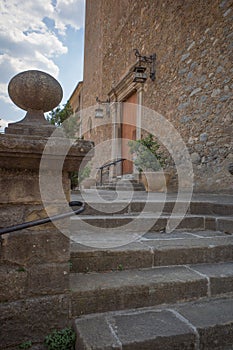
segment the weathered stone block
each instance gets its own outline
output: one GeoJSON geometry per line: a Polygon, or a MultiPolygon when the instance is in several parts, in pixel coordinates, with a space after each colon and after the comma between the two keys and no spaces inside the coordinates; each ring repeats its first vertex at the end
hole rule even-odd
{"type": "Polygon", "coordinates": [[[52,263],[50,264],[33,264],[35,265],[25,267],[21,266],[12,266],[2,265],[0,269],[0,281],[1,287],[0,298],[0,302],[6,302],[14,300],[23,299],[30,297],[43,295],[56,294],[67,292],[69,289],[69,264],[56,264],[52,263]]]}
{"type": "Polygon", "coordinates": [[[122,267],[122,269],[137,268],[148,267],[152,267],[153,261],[153,256],[152,252],[150,248],[139,243],[133,243],[122,247],[109,249],[97,249],[85,247],[78,244],[72,244],[71,258],[72,262],[72,272],[106,271],[116,270],[122,267]]]}
{"type": "Polygon", "coordinates": [[[63,328],[69,324],[69,313],[68,315],[69,302],[68,295],[62,294],[64,295],[49,296],[27,299],[20,301],[0,303],[0,321],[1,325],[0,336],[0,340],[1,348],[8,347],[12,347],[25,341],[30,340],[34,342],[43,342],[45,336],[53,330],[63,328]]]}
{"type": "Polygon", "coordinates": [[[219,229],[217,227],[217,222],[215,217],[210,217],[206,216],[205,219],[205,229],[210,230],[215,230],[219,229]]]}
{"type": "Polygon", "coordinates": [[[225,218],[223,219],[219,218],[217,222],[218,228],[221,232],[222,231],[226,233],[232,234],[233,232],[233,219],[231,218],[227,219],[229,218],[225,218]]]}
{"type": "Polygon", "coordinates": [[[0,270],[0,283],[1,287],[0,294],[0,302],[7,302],[10,300],[15,300],[19,299],[24,298],[27,284],[27,280],[28,276],[26,271],[24,267],[18,266],[11,267],[6,265],[1,265],[0,270]]]}
{"type": "Polygon", "coordinates": [[[70,247],[69,238],[59,232],[54,231],[50,231],[30,232],[30,230],[24,230],[24,231],[3,235],[3,240],[1,249],[1,253],[0,262],[6,262],[22,266],[29,266],[33,264],[52,263],[57,263],[68,262],[70,253],[69,252],[70,247]]]}
{"type": "Polygon", "coordinates": [[[39,177],[37,172],[30,170],[25,169],[24,171],[15,169],[11,170],[1,169],[0,172],[0,184],[1,188],[0,201],[2,204],[5,203],[8,205],[11,203],[17,204],[18,203],[33,203],[33,204],[37,203],[41,203],[41,197],[39,187],[39,177]]]}
{"type": "Polygon", "coordinates": [[[196,337],[195,333],[190,327],[180,320],[170,311],[157,311],[153,310],[145,311],[141,311],[136,312],[130,311],[126,313],[109,315],[103,315],[90,318],[86,318],[76,319],[75,326],[77,333],[77,344],[78,349],[85,350],[90,348],[94,350],[126,349],[129,350],[148,350],[152,349],[165,350],[163,349],[173,350],[183,349],[190,350],[194,349],[196,337]],[[92,328],[93,332],[88,331],[92,328]]]}
{"type": "Polygon", "coordinates": [[[76,345],[77,349],[84,350],[88,348],[95,350],[105,350],[113,348],[117,350],[121,350],[123,348],[118,340],[117,340],[109,326],[109,321],[102,316],[88,319],[76,320],[75,323],[75,328],[77,336],[76,345]]]}
{"type": "Polygon", "coordinates": [[[197,330],[199,334],[200,338],[200,350],[211,350],[228,349],[232,346],[233,340],[233,321],[232,317],[233,313],[233,304],[231,299],[221,299],[214,301],[198,302],[191,304],[183,306],[177,308],[178,312],[188,320],[197,330]]]}
{"type": "Polygon", "coordinates": [[[180,320],[170,311],[165,310],[163,311],[155,311],[141,312],[133,314],[118,316],[113,317],[113,324],[115,324],[117,337],[121,342],[125,350],[149,350],[153,348],[160,350],[169,349],[167,350],[182,349],[192,350],[194,347],[196,336],[193,330],[186,324],[180,320]]]}
{"type": "Polygon", "coordinates": [[[231,293],[233,289],[233,265],[232,261],[227,263],[215,264],[199,265],[193,266],[191,267],[197,271],[198,271],[209,278],[210,282],[210,287],[211,295],[217,295],[223,293],[231,293]]]}
{"type": "Polygon", "coordinates": [[[207,291],[207,280],[198,274],[189,270],[184,267],[168,267],[166,268],[147,269],[115,272],[104,274],[71,274],[70,283],[70,287],[72,291],[72,315],[75,316],[90,313],[101,312],[109,310],[117,310],[129,308],[138,308],[138,307],[155,305],[166,302],[173,302],[179,300],[186,300],[192,299],[206,295],[207,291]]]}
{"type": "MultiPolygon", "coordinates": [[[[184,217],[178,226],[177,229],[181,229],[185,228],[190,229],[204,229],[204,217],[200,216],[188,216],[184,217]]],[[[173,220],[172,218],[171,221],[173,220]]]]}

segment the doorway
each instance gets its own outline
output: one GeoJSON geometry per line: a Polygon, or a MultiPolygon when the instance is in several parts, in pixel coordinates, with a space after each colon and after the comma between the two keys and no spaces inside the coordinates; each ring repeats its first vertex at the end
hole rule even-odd
{"type": "Polygon", "coordinates": [[[128,143],[129,140],[136,140],[137,115],[137,93],[135,92],[123,102],[122,111],[121,135],[121,150],[122,158],[126,158],[127,159],[123,162],[122,169],[122,173],[123,175],[128,174],[132,174],[133,172],[133,161],[132,156],[130,153],[128,143]]]}

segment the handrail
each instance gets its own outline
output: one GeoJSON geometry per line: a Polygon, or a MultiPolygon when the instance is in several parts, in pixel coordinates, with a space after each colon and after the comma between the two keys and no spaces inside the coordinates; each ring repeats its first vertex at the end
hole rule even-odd
{"type": "Polygon", "coordinates": [[[80,208],[71,212],[67,212],[62,214],[55,215],[50,217],[47,217],[43,219],[35,220],[16,225],[15,225],[0,229],[0,236],[4,234],[13,232],[32,227],[48,223],[52,221],[58,220],[75,215],[79,214],[85,210],[85,203],[84,203],[80,201],[73,201],[69,202],[69,204],[70,208],[71,207],[79,206],[80,208]]]}
{"type": "Polygon", "coordinates": [[[121,162],[127,159],[123,158],[119,158],[121,159],[118,159],[109,163],[106,164],[100,167],[97,168],[100,169],[100,170],[105,168],[106,167],[110,167],[108,166],[114,165],[119,162],[121,162]]]}
{"type": "Polygon", "coordinates": [[[101,166],[101,167],[96,168],[99,170],[100,170],[100,186],[102,186],[103,178],[103,169],[107,167],[109,167],[113,165],[115,166],[117,163],[122,162],[127,159],[123,158],[121,158],[116,160],[101,166]]]}

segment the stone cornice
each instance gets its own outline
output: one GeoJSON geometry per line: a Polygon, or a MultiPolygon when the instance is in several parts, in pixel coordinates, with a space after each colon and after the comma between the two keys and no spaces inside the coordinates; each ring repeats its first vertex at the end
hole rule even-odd
{"type": "Polygon", "coordinates": [[[142,84],[140,83],[133,82],[133,76],[134,78],[133,71],[135,67],[135,64],[131,66],[129,70],[120,80],[111,90],[108,94],[110,98],[111,101],[117,102],[121,102],[125,100],[132,92],[137,91],[141,89],[142,84]]]}

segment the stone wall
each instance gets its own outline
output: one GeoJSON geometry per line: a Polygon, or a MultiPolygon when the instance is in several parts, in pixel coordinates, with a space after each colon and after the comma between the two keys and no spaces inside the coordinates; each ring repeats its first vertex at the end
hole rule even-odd
{"type": "Polygon", "coordinates": [[[232,57],[233,47],[233,0],[177,0],[137,1],[87,0],[85,52],[84,89],[84,107],[93,105],[95,96],[105,97],[129,70],[131,66],[135,63],[134,48],[138,48],[142,55],[149,55],[155,52],[157,56],[156,69],[156,81],[147,80],[144,86],[143,99],[143,105],[158,112],[171,121],[182,137],[188,147],[193,164],[195,177],[195,191],[224,192],[233,192],[232,177],[228,170],[229,164],[233,162],[232,142],[233,102],[232,97],[233,83],[232,79],[233,73],[232,57]],[[98,15],[93,16],[93,6],[99,9],[98,15]],[[88,71],[91,62],[92,68],[88,71]]]}

